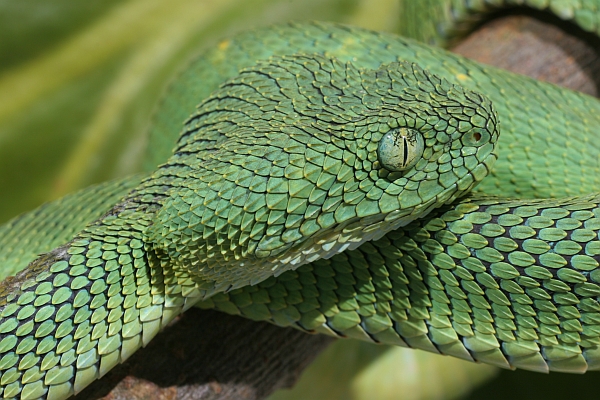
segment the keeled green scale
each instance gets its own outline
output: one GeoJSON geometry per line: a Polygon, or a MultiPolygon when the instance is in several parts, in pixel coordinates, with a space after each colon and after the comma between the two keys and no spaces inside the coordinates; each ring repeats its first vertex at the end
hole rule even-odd
{"type": "Polygon", "coordinates": [[[536,371],[582,372],[600,369],[600,270],[599,266],[600,244],[597,234],[600,227],[600,198],[596,196],[552,201],[511,201],[481,198],[465,201],[453,208],[443,207],[428,216],[358,248],[271,278],[257,285],[215,295],[199,305],[258,320],[263,320],[308,331],[416,348],[507,368],[521,368],[536,371]]]}
{"type": "Polygon", "coordinates": [[[243,70],[203,102],[187,122],[173,156],[152,177],[140,193],[153,192],[162,181],[171,186],[149,234],[160,258],[169,260],[177,271],[184,273],[201,288],[214,292],[255,283],[306,263],[350,249],[399,227],[468,191],[489,172],[496,156],[493,150],[498,137],[495,115],[490,103],[482,96],[449,84],[412,64],[404,63],[383,64],[378,70],[358,69],[352,64],[318,55],[275,57],[243,70]],[[388,171],[380,165],[379,140],[387,134],[402,135],[407,127],[422,137],[422,153],[415,165],[403,171],[388,171]]]}
{"type": "MultiPolygon", "coordinates": [[[[403,38],[327,24],[282,25],[245,34],[223,44],[194,63],[177,80],[157,116],[155,133],[170,146],[183,118],[202,99],[206,99],[186,124],[174,156],[139,187],[133,181],[92,189],[36,211],[0,228],[1,261],[18,264],[69,239],[85,221],[99,216],[134,185],[131,193],[71,241],[32,262],[18,277],[3,282],[0,307],[0,392],[4,398],[66,398],[125,359],[178,313],[204,296],[214,295],[200,304],[285,326],[397,345],[400,344],[510,368],[581,372],[598,368],[598,197],[573,198],[557,201],[461,200],[439,210],[432,209],[465,193],[487,174],[495,157],[497,119],[488,100],[449,81],[490,96],[503,122],[501,160],[479,188],[489,193],[535,197],[585,193],[598,186],[598,147],[592,135],[598,125],[600,107],[593,99],[497,71],[403,38]],[[380,138],[408,130],[420,132],[424,149],[414,148],[420,159],[411,168],[391,173],[381,168],[380,138]],[[410,64],[412,59],[437,75],[410,64]]],[[[593,30],[593,2],[525,1],[530,6],[549,7],[593,30]]],[[[453,11],[453,19],[491,2],[453,2],[430,0],[428,4],[453,11]]]]}
{"type": "MultiPolygon", "coordinates": [[[[61,399],[78,392],[149,341],[173,317],[199,300],[224,290],[260,282],[310,262],[354,248],[399,227],[466,193],[487,174],[496,158],[493,150],[498,138],[495,114],[487,98],[453,85],[409,63],[389,63],[376,70],[360,69],[332,58],[300,55],[273,58],[245,69],[205,100],[187,122],[173,157],[101,217],[75,236],[71,241],[39,257],[15,277],[6,279],[0,286],[0,382],[2,397],[61,399]],[[378,142],[385,134],[401,134],[407,127],[420,136],[419,161],[401,171],[388,171],[381,167],[389,156],[378,154],[378,142]]],[[[90,191],[100,202],[126,190],[133,180],[90,191]]],[[[47,207],[64,211],[86,202],[85,192],[47,207]]],[[[48,228],[43,221],[31,228],[43,238],[48,228]]],[[[337,317],[345,331],[353,313],[337,317]]],[[[314,312],[306,317],[313,326],[320,320],[314,312]]],[[[69,234],[65,227],[54,235],[55,239],[69,234]]],[[[29,218],[24,217],[9,226],[23,225],[29,218]]],[[[307,301],[300,310],[312,307],[307,301]]]]}
{"type": "Polygon", "coordinates": [[[0,226],[0,279],[13,275],[25,268],[37,255],[48,252],[70,240],[90,222],[100,217],[133,188],[138,185],[141,179],[137,177],[131,177],[119,180],[100,184],[69,195],[56,201],[44,205],[35,210],[22,215],[0,226]]]}
{"type": "Polygon", "coordinates": [[[160,268],[150,268],[143,232],[149,224],[148,213],[129,208],[124,210],[115,210],[77,235],[73,241],[39,258],[15,278],[9,278],[3,283],[0,331],[2,338],[0,342],[0,383],[3,397],[37,398],[43,396],[51,399],[64,398],[79,391],[92,381],[102,376],[114,366],[128,358],[133,352],[146,343],[181,310],[183,299],[171,299],[165,292],[163,272],[160,268]]]}

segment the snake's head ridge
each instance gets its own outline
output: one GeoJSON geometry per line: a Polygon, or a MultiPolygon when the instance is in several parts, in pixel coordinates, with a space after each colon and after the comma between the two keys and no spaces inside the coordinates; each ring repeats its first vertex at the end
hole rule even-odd
{"type": "Polygon", "coordinates": [[[205,100],[187,122],[174,155],[154,176],[155,180],[168,180],[173,187],[159,212],[153,238],[160,250],[181,263],[184,269],[223,288],[253,283],[319,258],[327,257],[383,235],[466,193],[488,173],[495,158],[494,148],[498,138],[497,117],[489,100],[483,96],[451,84],[411,63],[399,62],[383,65],[376,70],[356,68],[352,63],[317,54],[272,57],[243,70],[205,100]]]}

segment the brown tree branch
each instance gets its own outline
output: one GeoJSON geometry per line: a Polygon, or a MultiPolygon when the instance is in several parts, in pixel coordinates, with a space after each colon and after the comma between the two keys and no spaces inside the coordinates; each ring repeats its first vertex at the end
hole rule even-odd
{"type": "Polygon", "coordinates": [[[293,385],[301,372],[333,339],[322,335],[309,335],[294,329],[283,329],[267,323],[259,323],[209,310],[190,309],[162,332],[145,348],[140,350],[126,362],[112,370],[104,377],[87,388],[75,398],[79,400],[104,398],[109,399],[262,399],[277,389],[293,385]]]}
{"type": "Polygon", "coordinates": [[[573,25],[538,13],[531,13],[543,20],[527,15],[513,15],[500,17],[486,23],[454,47],[452,51],[474,60],[565,87],[592,95],[597,97],[600,89],[600,41],[596,36],[585,32],[573,25]]]}

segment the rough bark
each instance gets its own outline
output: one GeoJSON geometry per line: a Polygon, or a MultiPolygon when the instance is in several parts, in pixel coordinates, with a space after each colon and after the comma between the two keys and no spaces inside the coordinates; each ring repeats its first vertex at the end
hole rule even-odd
{"type": "MultiPolygon", "coordinates": [[[[303,370],[333,339],[325,337],[308,335],[292,329],[281,329],[265,323],[257,323],[215,312],[191,309],[166,329],[146,348],[141,350],[125,363],[121,365],[78,395],[77,399],[263,399],[278,388],[291,386],[303,370]]],[[[456,52],[483,62],[596,95],[599,87],[600,69],[594,45],[550,23],[523,16],[511,16],[495,20],[483,26],[454,48],[456,52]]]]}
{"type": "Polygon", "coordinates": [[[600,41],[595,37],[588,34],[569,24],[549,18],[544,21],[524,15],[513,15],[497,18],[485,24],[468,36],[451,50],[457,53],[475,60],[514,72],[583,92],[598,97],[600,85],[600,41]]]}
{"type": "Polygon", "coordinates": [[[309,335],[293,329],[284,329],[265,323],[259,323],[209,310],[190,309],[162,332],[145,348],[140,350],[126,362],[113,370],[79,394],[76,399],[96,399],[101,398],[118,400],[145,399],[246,399],[251,400],[264,398],[276,389],[293,385],[300,373],[333,339],[322,335],[309,335]]]}

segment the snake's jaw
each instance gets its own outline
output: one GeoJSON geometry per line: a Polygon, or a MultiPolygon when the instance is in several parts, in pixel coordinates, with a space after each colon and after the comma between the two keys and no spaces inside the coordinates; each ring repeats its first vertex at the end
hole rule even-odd
{"type": "Polygon", "coordinates": [[[174,268],[191,277],[207,294],[256,283],[319,258],[328,257],[376,238],[413,220],[468,190],[488,173],[498,137],[497,118],[489,100],[482,96],[450,84],[413,64],[401,62],[384,65],[376,70],[367,70],[320,55],[295,55],[272,58],[242,71],[206,99],[187,122],[174,156],[154,174],[150,185],[170,185],[166,198],[149,235],[157,253],[175,262],[174,268]]]}

